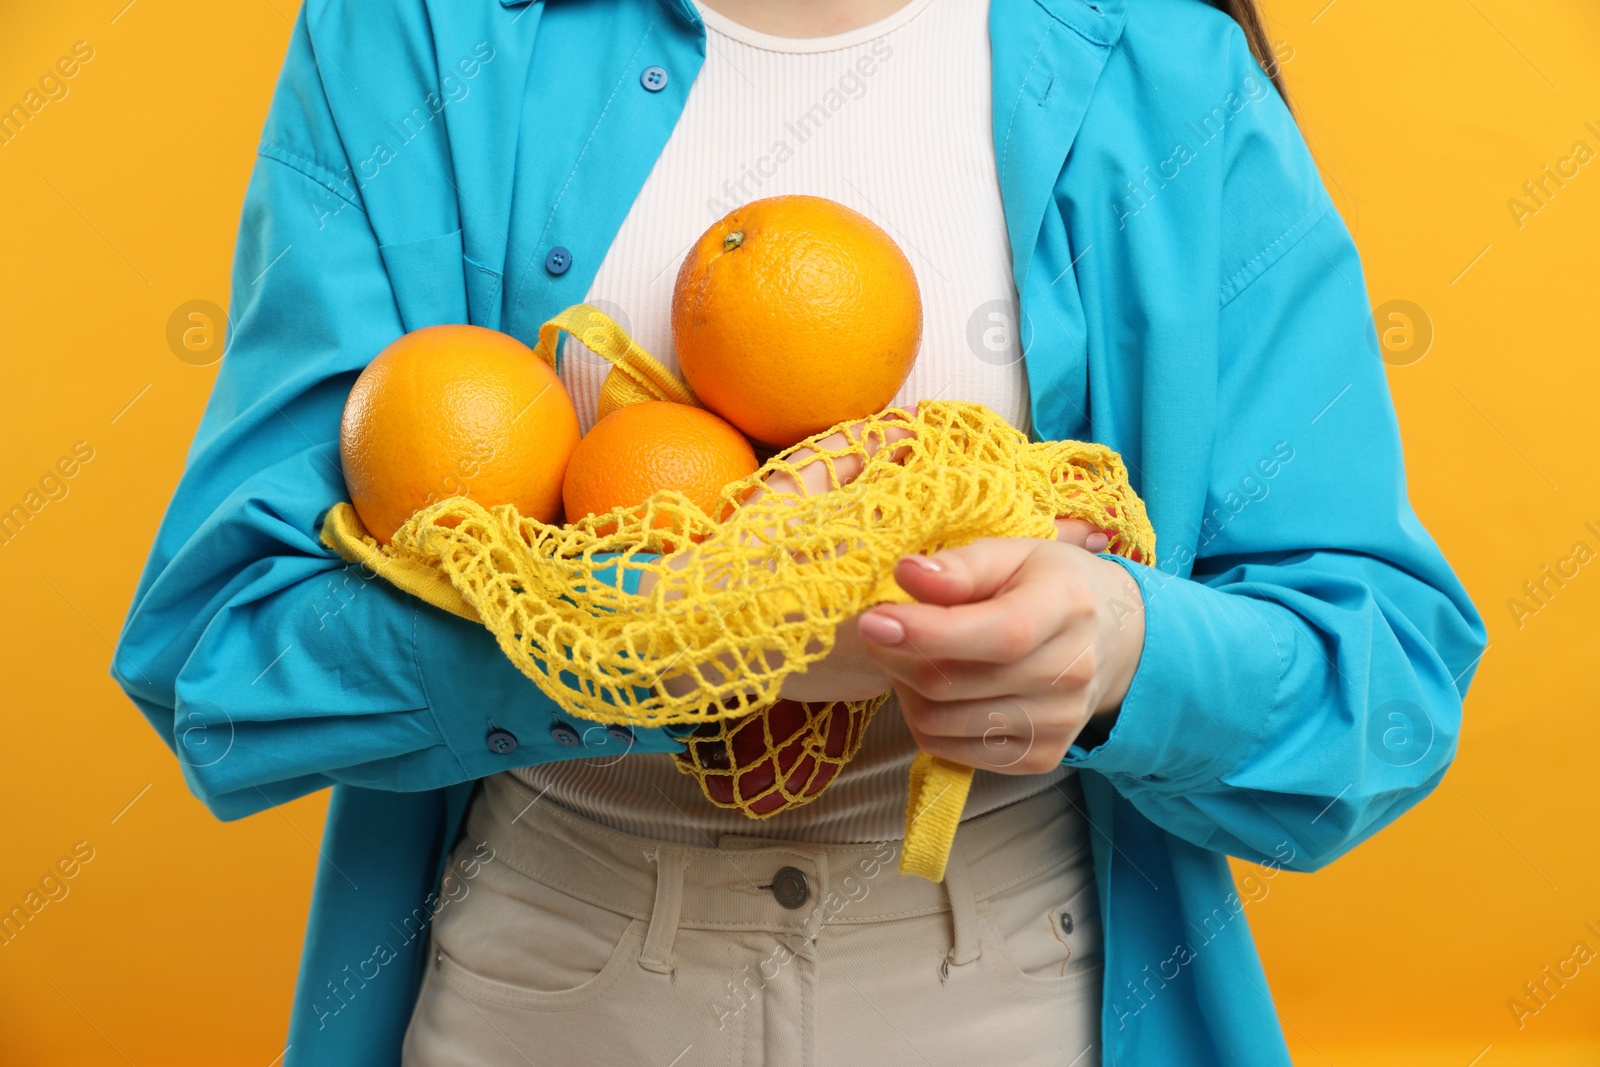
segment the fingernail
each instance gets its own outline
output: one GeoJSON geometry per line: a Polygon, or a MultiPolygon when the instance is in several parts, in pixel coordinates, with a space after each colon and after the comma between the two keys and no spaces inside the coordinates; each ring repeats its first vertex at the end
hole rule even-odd
{"type": "Polygon", "coordinates": [[[1098,532],[1093,532],[1086,537],[1084,549],[1092,553],[1097,553],[1104,550],[1109,543],[1109,538],[1105,534],[1098,532]]]}
{"type": "Polygon", "coordinates": [[[891,617],[874,612],[867,612],[858,619],[858,628],[861,635],[865,640],[884,645],[897,645],[905,639],[904,627],[896,620],[891,617]]]}
{"type": "Polygon", "coordinates": [[[942,565],[928,556],[918,555],[903,556],[903,560],[925,571],[932,573],[942,572],[942,565]]]}

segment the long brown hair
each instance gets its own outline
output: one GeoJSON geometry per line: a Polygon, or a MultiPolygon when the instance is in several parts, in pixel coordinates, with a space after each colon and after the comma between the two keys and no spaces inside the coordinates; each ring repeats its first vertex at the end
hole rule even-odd
{"type": "Polygon", "coordinates": [[[1266,28],[1259,0],[1208,0],[1211,5],[1224,12],[1234,19],[1243,30],[1253,54],[1278,91],[1281,98],[1289,105],[1289,97],[1282,79],[1280,66],[1266,28]]]}

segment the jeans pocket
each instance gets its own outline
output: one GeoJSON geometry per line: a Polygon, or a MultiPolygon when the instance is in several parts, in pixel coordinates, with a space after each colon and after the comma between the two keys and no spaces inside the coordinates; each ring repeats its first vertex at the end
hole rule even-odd
{"type": "Polygon", "coordinates": [[[978,910],[987,943],[1001,958],[1002,967],[1010,976],[1038,992],[1059,991],[1064,994],[1080,987],[1097,985],[1103,968],[1103,935],[1092,862],[1060,865],[1044,876],[980,902],[978,910]]]}
{"type": "Polygon", "coordinates": [[[434,926],[434,963],[443,978],[467,997],[509,1006],[569,1008],[601,994],[637,960],[646,929],[645,921],[598,905],[528,877],[500,863],[485,865],[467,896],[439,913],[434,926]]]}
{"type": "Polygon", "coordinates": [[[577,985],[557,990],[550,990],[524,984],[529,980],[545,984],[546,978],[536,966],[524,968],[513,975],[521,981],[513,982],[491,977],[465,964],[440,946],[435,949],[436,978],[469,1001],[524,1011],[560,1011],[573,1009],[594,1001],[613,987],[636,961],[638,952],[642,947],[646,928],[643,920],[633,919],[612,954],[600,970],[577,985]]]}
{"type": "MultiPolygon", "coordinates": [[[[528,966],[517,968],[479,958],[459,960],[444,947],[440,926],[435,926],[428,969],[406,1030],[401,1059],[402,1067],[485,1067],[492,1064],[534,1063],[528,1054],[537,1049],[540,1063],[590,1063],[601,1019],[629,1011],[625,980],[643,943],[645,922],[630,918],[615,950],[596,974],[577,985],[559,991],[535,987],[553,985],[551,976],[542,969],[538,946],[531,941],[540,931],[510,931],[508,938],[528,956],[528,966]],[[625,992],[617,997],[604,996],[621,983],[625,992]]],[[[455,952],[479,953],[481,940],[455,944],[455,952]]]]}

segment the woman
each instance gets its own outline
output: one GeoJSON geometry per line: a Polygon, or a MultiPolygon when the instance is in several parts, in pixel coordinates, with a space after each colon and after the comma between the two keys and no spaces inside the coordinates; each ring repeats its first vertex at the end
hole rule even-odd
{"type": "MultiPolygon", "coordinates": [[[[1276,62],[1252,4],[1165,0],[629,0],[360,5],[309,0],[297,24],[245,204],[234,275],[232,343],[124,627],[112,673],[173,747],[197,796],[230,820],[332,784],[334,789],[285,1059],[288,1064],[662,1062],[1284,1064],[1289,1061],[1243,912],[1225,855],[1301,872],[1321,867],[1394,819],[1435,787],[1454,753],[1462,696],[1486,641],[1481,619],[1412,509],[1357,253],[1276,90],[1276,62]],[[506,662],[486,632],[345,567],[317,541],[322,514],[345,494],[337,459],[338,413],[359,369],[405,329],[469,321],[531,340],[547,316],[586,297],[623,314],[646,348],[671,361],[661,293],[691,237],[739,202],[789,192],[826,194],[874,217],[908,250],[923,288],[929,327],[902,401],[981,399],[1039,439],[1094,438],[1121,451],[1157,527],[1157,562],[1113,560],[1079,523],[1055,543],[988,540],[896,569],[918,604],[879,608],[840,628],[837,653],[785,691],[805,699],[895,689],[849,772],[814,803],[758,825],[709,807],[671,767],[672,730],[612,734],[569,722],[506,662]],[[905,763],[917,745],[980,768],[944,885],[893,871],[905,763]]],[[[600,368],[569,343],[560,368],[587,426],[600,368]]]]}

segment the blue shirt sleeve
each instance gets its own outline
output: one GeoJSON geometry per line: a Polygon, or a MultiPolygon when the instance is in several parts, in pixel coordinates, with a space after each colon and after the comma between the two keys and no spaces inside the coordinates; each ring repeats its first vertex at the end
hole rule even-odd
{"type": "MultiPolygon", "coordinates": [[[[1138,581],[1145,603],[1146,644],[1131,686],[1110,733],[1091,748],[1072,745],[1064,762],[1101,773],[1151,821],[1194,844],[1261,862],[1283,863],[1282,843],[1294,849],[1293,869],[1313,869],[1334,859],[1417,803],[1440,781],[1456,749],[1463,695],[1487,640],[1483,620],[1408,501],[1400,438],[1354,240],[1330,201],[1292,118],[1275,95],[1230,125],[1222,211],[1225,246],[1219,300],[1217,423],[1205,510],[1192,544],[1175,537],[1154,567],[1117,559],[1138,581]]],[[[1235,33],[1235,66],[1251,62],[1241,36],[1235,33]]]]}
{"type": "Polygon", "coordinates": [[[385,790],[424,790],[473,779],[511,767],[562,758],[680,749],[668,731],[638,729],[631,744],[579,724],[583,745],[563,747],[549,734],[560,710],[510,664],[486,629],[430,606],[345,563],[317,540],[326,509],[346,498],[337,435],[344,401],[361,368],[403,330],[385,258],[363,209],[304,34],[296,33],[281,77],[245,200],[234,265],[229,343],[183,473],[157,533],[115,650],[111,673],[173,749],[194,792],[223,819],[239,817],[337,782],[385,790]],[[519,742],[511,752],[491,751],[485,737],[495,729],[510,731],[519,742]]]}

